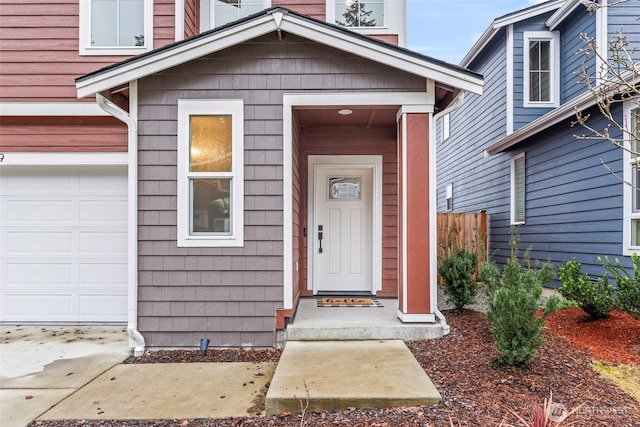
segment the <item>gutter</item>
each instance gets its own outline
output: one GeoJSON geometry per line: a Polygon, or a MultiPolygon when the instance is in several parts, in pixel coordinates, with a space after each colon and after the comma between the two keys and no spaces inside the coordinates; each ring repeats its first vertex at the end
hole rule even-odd
{"type": "MultiPolygon", "coordinates": [[[[444,315],[437,307],[437,274],[436,272],[435,282],[436,286],[431,289],[431,301],[433,301],[434,307],[434,313],[440,324],[443,329],[443,335],[449,334],[450,328],[444,315]]],[[[460,108],[464,102],[464,93],[462,90],[448,106],[448,107],[434,115],[432,119],[434,123],[441,117],[460,108]]],[[[436,234],[437,230],[436,233],[432,233],[433,239],[437,238],[436,234]]],[[[432,132],[435,132],[435,126],[432,127],[432,132]]],[[[437,243],[436,245],[432,247],[437,247],[437,243]]],[[[436,218],[432,218],[433,221],[436,218]]],[[[437,181],[435,186],[437,186],[437,181]]]]}
{"type": "Polygon", "coordinates": [[[99,107],[112,116],[126,124],[128,129],[128,240],[128,313],[127,330],[129,338],[129,347],[134,347],[134,356],[141,356],[145,350],[145,340],[143,336],[137,329],[137,302],[138,298],[137,275],[137,226],[138,222],[137,187],[138,174],[137,169],[137,143],[138,135],[134,111],[137,107],[137,80],[129,83],[130,101],[130,112],[128,113],[116,106],[101,94],[96,93],[96,100],[99,107]]]}

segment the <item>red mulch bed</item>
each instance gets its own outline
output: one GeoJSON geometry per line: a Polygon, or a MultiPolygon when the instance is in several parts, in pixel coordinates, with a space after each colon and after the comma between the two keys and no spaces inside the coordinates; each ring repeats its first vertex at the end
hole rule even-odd
{"type": "MultiPolygon", "coordinates": [[[[486,316],[478,312],[467,310],[460,312],[445,312],[452,329],[450,334],[440,339],[406,343],[444,397],[441,403],[434,406],[373,409],[358,409],[306,414],[304,418],[297,414],[285,416],[215,419],[135,421],[130,420],[94,421],[54,421],[34,422],[29,426],[52,427],[84,426],[89,427],[210,426],[231,427],[250,426],[260,427],[283,426],[405,427],[450,426],[450,419],[458,426],[497,426],[503,421],[513,425],[517,420],[504,409],[509,407],[526,417],[534,403],[542,403],[553,391],[553,400],[560,405],[556,409],[571,408],[584,404],[569,420],[583,427],[603,426],[632,427],[640,426],[640,404],[613,384],[599,376],[591,367],[593,356],[602,354],[597,349],[611,348],[610,353],[615,354],[618,344],[628,345],[623,341],[610,341],[613,335],[624,337],[624,333],[604,335],[599,328],[617,322],[617,315],[601,323],[584,322],[579,329],[582,343],[588,343],[594,355],[573,345],[554,333],[576,334],[568,330],[582,318],[581,312],[572,310],[564,311],[553,316],[549,330],[545,332],[546,342],[530,365],[523,368],[504,367],[495,362],[494,345],[486,316]]],[[[207,356],[229,360],[273,360],[279,353],[269,350],[228,350],[221,356],[211,349],[207,356]]],[[[204,356],[200,351],[174,352],[160,351],[146,353],[147,362],[178,362],[201,361],[204,356]]],[[[637,342],[626,349],[637,357],[637,342]]],[[[623,326],[637,332],[638,323],[623,326]]]]}
{"type": "Polygon", "coordinates": [[[612,364],[631,364],[640,365],[640,320],[636,320],[628,314],[618,311],[613,311],[609,317],[603,319],[591,320],[590,316],[578,308],[568,308],[552,314],[547,320],[546,324],[550,331],[577,347],[588,350],[595,359],[612,364]]]}

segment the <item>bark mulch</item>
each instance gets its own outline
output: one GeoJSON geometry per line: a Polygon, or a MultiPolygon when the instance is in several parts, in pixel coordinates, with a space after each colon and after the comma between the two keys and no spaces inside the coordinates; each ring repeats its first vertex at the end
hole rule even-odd
{"type": "MultiPolygon", "coordinates": [[[[216,420],[94,421],[56,421],[34,422],[29,426],[50,427],[82,426],[86,427],[211,426],[230,427],[253,426],[259,427],[284,426],[406,427],[449,426],[498,426],[502,421],[515,426],[517,420],[505,410],[506,406],[527,417],[534,403],[541,403],[553,392],[554,409],[557,414],[583,404],[581,408],[568,419],[576,426],[592,427],[597,426],[631,427],[640,425],[640,403],[594,372],[591,367],[592,359],[606,354],[623,354],[618,345],[624,344],[625,328],[630,338],[640,327],[640,322],[632,319],[620,331],[621,341],[610,341],[611,334],[601,335],[602,323],[581,323],[579,328],[581,339],[570,345],[567,337],[576,335],[569,326],[581,312],[568,311],[553,317],[545,334],[546,342],[530,365],[523,368],[504,367],[495,362],[493,340],[486,315],[475,311],[465,310],[461,312],[448,311],[446,315],[451,327],[451,333],[442,339],[408,342],[409,347],[441,393],[444,401],[432,407],[412,407],[335,411],[267,417],[233,418],[216,420]],[[589,343],[589,349],[579,346],[589,343]]],[[[274,361],[279,357],[279,350],[210,350],[206,357],[199,351],[167,351],[147,352],[143,357],[129,361],[133,363],[174,363],[204,361],[274,361]]],[[[637,342],[631,337],[631,359],[624,357],[625,362],[637,360],[638,354],[637,342]]],[[[619,321],[616,315],[606,321],[609,326],[619,321]]]]}

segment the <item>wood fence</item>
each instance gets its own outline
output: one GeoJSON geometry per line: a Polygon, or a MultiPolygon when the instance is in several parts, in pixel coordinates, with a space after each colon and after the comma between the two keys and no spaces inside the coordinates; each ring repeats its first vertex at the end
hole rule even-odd
{"type": "Polygon", "coordinates": [[[438,261],[450,255],[452,250],[463,247],[477,254],[479,263],[486,261],[488,249],[488,217],[485,211],[474,213],[437,213],[438,261]]]}

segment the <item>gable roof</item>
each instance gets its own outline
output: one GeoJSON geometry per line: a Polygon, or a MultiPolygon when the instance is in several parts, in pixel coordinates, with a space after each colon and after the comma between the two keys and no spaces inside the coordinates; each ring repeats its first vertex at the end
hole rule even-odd
{"type": "Polygon", "coordinates": [[[281,7],[274,7],[229,24],[128,59],[93,72],[76,79],[77,96],[80,98],[114,88],[167,69],[269,33],[276,33],[280,37],[284,31],[334,48],[339,49],[406,72],[434,80],[441,84],[481,94],[483,79],[480,74],[458,66],[362,35],[341,27],[317,20],[281,7]]]}
{"type": "MultiPolygon", "coordinates": [[[[468,67],[490,41],[499,33],[501,29],[509,25],[546,13],[560,9],[564,9],[567,3],[578,3],[578,0],[551,0],[546,2],[516,11],[502,16],[495,19],[492,23],[485,31],[471,49],[460,62],[460,66],[464,67],[468,67]]],[[[557,15],[554,14],[550,19],[557,15]]],[[[562,15],[563,19],[566,15],[562,15]]]]}

